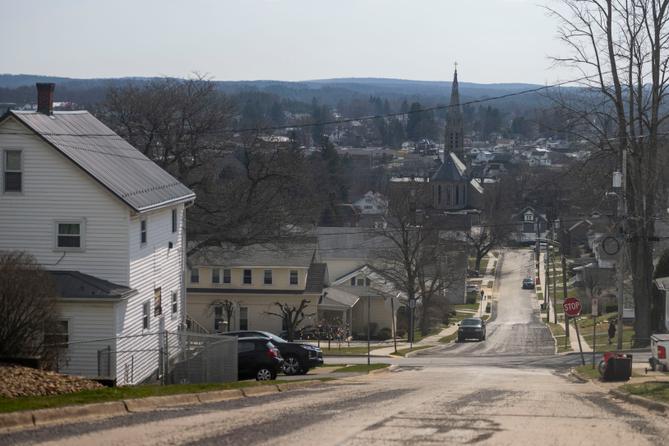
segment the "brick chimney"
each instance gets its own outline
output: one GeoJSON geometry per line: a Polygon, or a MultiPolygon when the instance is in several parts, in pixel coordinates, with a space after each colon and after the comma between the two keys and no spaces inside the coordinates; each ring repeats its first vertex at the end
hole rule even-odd
{"type": "Polygon", "coordinates": [[[37,107],[37,111],[44,114],[49,115],[53,115],[53,96],[55,87],[55,83],[36,83],[37,90],[38,96],[37,107]]]}

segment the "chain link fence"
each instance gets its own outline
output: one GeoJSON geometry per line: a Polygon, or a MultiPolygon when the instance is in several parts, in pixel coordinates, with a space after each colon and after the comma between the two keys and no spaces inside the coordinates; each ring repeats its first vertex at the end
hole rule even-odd
{"type": "Polygon", "coordinates": [[[170,384],[228,382],[237,380],[237,339],[233,337],[195,333],[186,331],[168,332],[158,332],[108,338],[73,340],[55,345],[57,354],[54,368],[61,373],[74,374],[112,382],[117,385],[128,385],[157,383],[170,384]]]}

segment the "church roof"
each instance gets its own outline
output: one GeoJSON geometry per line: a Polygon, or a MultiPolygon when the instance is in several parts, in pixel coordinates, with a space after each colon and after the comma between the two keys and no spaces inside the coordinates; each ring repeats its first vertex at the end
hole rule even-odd
{"type": "Polygon", "coordinates": [[[466,168],[465,164],[452,152],[448,152],[445,157],[444,161],[432,178],[431,181],[439,181],[460,182],[467,181],[466,168]]]}

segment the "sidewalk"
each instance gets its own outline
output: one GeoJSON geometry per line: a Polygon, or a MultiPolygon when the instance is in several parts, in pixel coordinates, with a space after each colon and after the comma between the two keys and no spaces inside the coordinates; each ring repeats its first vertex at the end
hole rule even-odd
{"type": "MultiPolygon", "coordinates": [[[[545,279],[545,253],[540,253],[539,266],[539,275],[541,287],[541,291],[545,297],[548,285],[544,283],[545,279]]],[[[578,352],[579,350],[578,340],[575,327],[573,323],[569,323],[569,340],[572,351],[578,352]]],[[[581,334],[580,339],[583,352],[592,352],[592,349],[581,334]]],[[[549,292],[547,304],[550,310],[551,320],[554,320],[553,314],[553,296],[549,292]]],[[[540,314],[541,317],[545,322],[547,313],[546,311],[541,311],[540,314]]],[[[558,323],[566,332],[564,321],[558,321],[558,323]]],[[[536,297],[536,290],[535,295],[536,297]]]]}
{"type": "MultiPolygon", "coordinates": [[[[485,299],[479,301],[479,309],[471,312],[472,316],[479,316],[490,313],[485,313],[485,308],[488,303],[492,304],[494,284],[495,279],[493,271],[495,265],[499,259],[489,254],[489,260],[485,272],[482,276],[481,287],[485,294],[485,299]],[[492,287],[487,286],[488,282],[492,282],[492,287]]],[[[425,337],[419,341],[415,342],[413,346],[431,346],[438,345],[441,338],[452,335],[458,331],[458,324],[452,324],[440,331],[439,333],[425,337]]],[[[395,351],[394,345],[388,347],[380,348],[371,350],[370,354],[378,356],[387,356],[392,355],[395,351]]],[[[399,350],[411,348],[407,341],[397,342],[397,349],[399,350]]]]}

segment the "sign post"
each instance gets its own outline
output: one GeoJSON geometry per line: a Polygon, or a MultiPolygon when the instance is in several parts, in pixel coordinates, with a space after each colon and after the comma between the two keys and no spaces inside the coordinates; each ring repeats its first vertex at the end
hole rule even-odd
{"type": "Polygon", "coordinates": [[[591,311],[593,318],[593,337],[592,360],[592,368],[595,369],[596,353],[596,329],[597,325],[598,307],[598,300],[595,296],[591,300],[591,311]]]}
{"type": "Polygon", "coordinates": [[[564,300],[563,305],[564,312],[566,318],[569,317],[574,318],[574,326],[576,330],[577,337],[581,359],[582,365],[585,365],[585,361],[580,337],[579,329],[576,317],[578,317],[581,313],[581,309],[582,309],[580,301],[577,298],[571,297],[564,300]]]}

